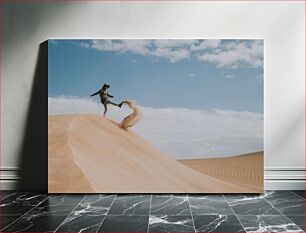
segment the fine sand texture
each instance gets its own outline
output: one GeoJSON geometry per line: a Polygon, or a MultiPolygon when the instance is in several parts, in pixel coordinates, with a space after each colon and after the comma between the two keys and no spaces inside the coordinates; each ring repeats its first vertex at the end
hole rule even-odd
{"type": "Polygon", "coordinates": [[[127,105],[128,105],[129,108],[133,110],[133,112],[129,115],[123,119],[119,125],[120,127],[124,129],[128,129],[128,128],[133,126],[135,124],[141,119],[142,115],[140,110],[134,102],[129,100],[126,100],[122,102],[127,105]]]}
{"type": "MultiPolygon", "coordinates": [[[[224,167],[215,165],[214,169],[220,169],[212,175],[204,172],[204,170],[195,168],[186,161],[179,162],[169,157],[130,130],[120,128],[119,124],[103,117],[92,115],[57,115],[48,117],[48,192],[53,193],[207,193],[220,192],[225,193],[258,192],[262,189],[244,185],[236,181],[245,179],[241,172],[251,166],[245,162],[247,168],[237,169],[238,174],[233,182],[227,175],[219,175],[229,164],[224,161],[224,167]]],[[[253,173],[255,180],[263,174],[253,173]]],[[[256,160],[255,158],[249,164],[256,160]]]]}
{"type": "Polygon", "coordinates": [[[183,164],[203,174],[219,179],[236,184],[243,187],[251,189],[258,192],[263,192],[263,152],[256,152],[253,153],[242,155],[225,158],[203,159],[178,160],[183,164]]]}

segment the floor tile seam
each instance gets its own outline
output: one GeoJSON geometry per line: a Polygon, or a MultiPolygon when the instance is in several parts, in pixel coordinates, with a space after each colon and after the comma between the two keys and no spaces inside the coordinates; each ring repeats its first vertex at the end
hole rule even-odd
{"type": "MultiPolygon", "coordinates": [[[[53,232],[57,232],[60,227],[62,226],[65,221],[73,212],[80,203],[84,200],[87,195],[85,195],[75,206],[70,212],[67,216],[66,214],[66,217],[59,225],[53,232]]],[[[66,194],[65,196],[67,196],[66,194]]]]}
{"type": "Polygon", "coordinates": [[[245,227],[240,220],[237,214],[231,206],[227,199],[224,195],[223,193],[222,195],[229,207],[232,211],[236,217],[244,231],[247,232],[246,228],[245,227]]]}
{"type": "Polygon", "coordinates": [[[8,228],[8,227],[12,225],[19,220],[24,216],[37,207],[42,203],[50,198],[52,195],[48,196],[44,199],[44,200],[40,202],[25,213],[15,220],[2,229],[0,229],[2,231],[3,231],[8,228]]]}
{"type": "MultiPolygon", "coordinates": [[[[1,202],[7,198],[12,196],[13,195],[17,193],[16,191],[14,192],[9,195],[5,197],[0,200],[1,202]]],[[[3,190],[2,189],[2,191],[3,191],[3,190]]]]}
{"type": "Polygon", "coordinates": [[[193,214],[191,208],[189,197],[188,193],[187,196],[187,198],[190,212],[192,220],[192,222],[194,230],[195,233],[197,232],[195,225],[193,214]]]}
{"type": "MultiPolygon", "coordinates": [[[[268,200],[265,198],[264,198],[268,203],[278,211],[279,211],[279,213],[293,224],[297,226],[299,230],[300,229],[303,233],[305,231],[303,230],[296,224],[284,214],[275,206],[268,200]]],[[[263,216],[265,216],[264,214],[263,216]]]]}
{"type": "Polygon", "coordinates": [[[150,198],[149,212],[149,213],[147,229],[147,233],[149,233],[149,225],[151,213],[152,199],[152,195],[151,193],[150,198]]]}
{"type": "Polygon", "coordinates": [[[117,197],[117,194],[115,194],[114,200],[113,198],[111,205],[110,203],[109,209],[103,219],[102,219],[100,224],[99,227],[98,227],[96,232],[98,232],[102,225],[108,215],[110,210],[113,205],[113,204],[117,197]]]}
{"type": "MultiPolygon", "coordinates": [[[[305,202],[305,197],[303,197],[299,195],[293,191],[291,190],[287,190],[289,191],[300,198],[302,198],[305,202]]],[[[303,191],[305,192],[305,190],[303,191]]],[[[304,193],[304,194],[305,194],[306,193],[304,193]]]]}

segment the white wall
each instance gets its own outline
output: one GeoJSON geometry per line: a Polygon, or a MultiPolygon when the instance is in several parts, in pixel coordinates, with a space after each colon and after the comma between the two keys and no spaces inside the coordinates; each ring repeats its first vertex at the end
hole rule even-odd
{"type": "Polygon", "coordinates": [[[20,163],[22,142],[28,106],[37,59],[39,44],[50,38],[263,38],[265,43],[265,107],[264,111],[265,127],[265,161],[267,188],[288,188],[295,189],[304,188],[304,158],[305,78],[305,47],[304,2],[298,2],[191,2],[112,2],[104,1],[78,2],[18,3],[7,3],[4,7],[1,71],[1,101],[2,115],[1,162],[1,170],[2,188],[11,188],[18,175],[17,170],[20,163]],[[273,181],[273,179],[283,179],[280,181],[273,181]]]}

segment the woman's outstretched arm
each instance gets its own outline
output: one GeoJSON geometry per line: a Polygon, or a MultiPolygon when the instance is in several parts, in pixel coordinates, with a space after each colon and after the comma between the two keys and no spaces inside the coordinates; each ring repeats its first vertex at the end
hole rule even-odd
{"type": "Polygon", "coordinates": [[[98,91],[97,92],[90,95],[90,96],[94,96],[100,93],[100,90],[98,91]]]}

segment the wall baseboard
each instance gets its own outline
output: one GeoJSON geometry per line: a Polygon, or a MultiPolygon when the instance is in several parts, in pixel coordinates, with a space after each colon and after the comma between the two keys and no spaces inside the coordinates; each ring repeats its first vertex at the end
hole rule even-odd
{"type": "Polygon", "coordinates": [[[305,190],[305,168],[301,167],[266,167],[264,173],[265,190],[305,190]]]}
{"type": "Polygon", "coordinates": [[[3,190],[13,190],[17,189],[17,185],[20,179],[18,175],[18,173],[19,169],[17,168],[10,167],[0,168],[0,189],[3,190]]]}
{"type": "Polygon", "coordinates": [[[265,180],[264,183],[264,189],[267,190],[305,190],[305,180],[265,180]]]}
{"type": "MultiPolygon", "coordinates": [[[[294,167],[266,167],[264,173],[264,186],[265,190],[305,190],[305,168],[299,167],[300,168],[294,167]]],[[[18,185],[21,180],[22,179],[18,176],[19,168],[11,167],[0,168],[0,190],[13,190],[18,189],[18,185]]],[[[28,182],[29,184],[28,190],[37,191],[47,191],[42,187],[46,187],[42,184],[47,181],[43,181],[38,178],[38,179],[28,182]]]]}

